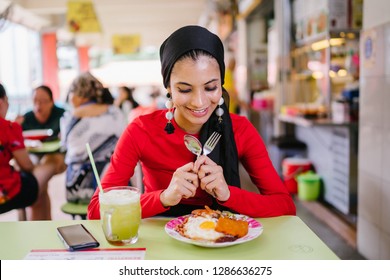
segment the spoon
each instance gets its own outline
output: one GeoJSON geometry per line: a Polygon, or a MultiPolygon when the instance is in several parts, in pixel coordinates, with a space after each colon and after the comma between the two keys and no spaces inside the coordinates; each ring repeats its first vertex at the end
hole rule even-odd
{"type": "MultiPolygon", "coordinates": [[[[202,145],[199,140],[195,137],[187,134],[187,135],[184,136],[184,142],[188,150],[190,151],[198,157],[201,155],[202,151],[202,145]]],[[[211,195],[215,198],[217,198],[217,196],[215,192],[215,189],[213,189],[213,193],[211,195]]]]}
{"type": "Polygon", "coordinates": [[[198,139],[195,137],[191,135],[185,135],[184,138],[184,142],[188,150],[190,151],[198,157],[201,155],[202,150],[202,146],[198,139]]]}

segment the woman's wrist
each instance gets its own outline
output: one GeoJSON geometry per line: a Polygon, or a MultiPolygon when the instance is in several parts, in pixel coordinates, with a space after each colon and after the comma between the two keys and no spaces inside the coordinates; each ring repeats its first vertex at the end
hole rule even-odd
{"type": "Polygon", "coordinates": [[[170,207],[166,201],[165,192],[165,190],[161,192],[160,197],[160,201],[163,207],[166,208],[170,207]]]}
{"type": "Polygon", "coordinates": [[[229,200],[230,196],[230,189],[224,197],[218,197],[218,201],[220,201],[222,203],[227,202],[225,201],[229,200]]]}

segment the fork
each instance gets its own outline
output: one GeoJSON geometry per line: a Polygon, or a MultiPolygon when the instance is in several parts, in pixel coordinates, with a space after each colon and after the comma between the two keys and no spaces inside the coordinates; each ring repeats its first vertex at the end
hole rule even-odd
{"type": "Polygon", "coordinates": [[[207,140],[203,147],[203,155],[207,155],[210,154],[217,144],[221,137],[220,133],[214,132],[212,134],[207,140]]]}

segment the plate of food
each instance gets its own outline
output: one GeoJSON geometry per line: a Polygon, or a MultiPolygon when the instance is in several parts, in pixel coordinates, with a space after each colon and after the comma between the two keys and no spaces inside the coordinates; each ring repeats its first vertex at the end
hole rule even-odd
{"type": "Polygon", "coordinates": [[[250,241],[258,237],[263,232],[263,226],[257,221],[245,215],[233,214],[226,211],[213,210],[207,207],[204,209],[194,210],[191,214],[173,219],[165,225],[165,230],[168,235],[177,240],[187,243],[205,247],[226,247],[250,241]]]}
{"type": "Polygon", "coordinates": [[[43,140],[53,135],[53,130],[51,129],[32,129],[34,130],[29,130],[23,131],[23,136],[25,139],[34,140],[43,140]]]}

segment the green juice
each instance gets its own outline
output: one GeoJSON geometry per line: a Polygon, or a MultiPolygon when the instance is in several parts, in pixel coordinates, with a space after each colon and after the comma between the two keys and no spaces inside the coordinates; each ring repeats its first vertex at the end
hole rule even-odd
{"type": "Polygon", "coordinates": [[[132,244],[136,242],[138,238],[138,231],[141,219],[140,195],[137,189],[133,190],[129,187],[124,189],[107,189],[104,193],[99,195],[100,203],[100,211],[103,230],[108,242],[114,245],[119,245],[132,244]]]}

